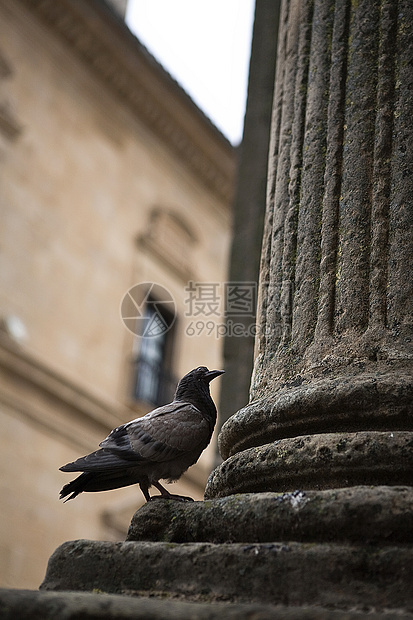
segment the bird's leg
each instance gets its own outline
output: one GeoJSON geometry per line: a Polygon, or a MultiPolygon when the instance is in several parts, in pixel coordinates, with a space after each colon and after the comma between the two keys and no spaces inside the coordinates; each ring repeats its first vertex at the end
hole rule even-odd
{"type": "Polygon", "coordinates": [[[151,499],[148,489],[148,485],[141,482],[140,481],[139,485],[142,492],[147,502],[149,502],[151,499]]]}
{"type": "Polygon", "coordinates": [[[161,496],[154,496],[151,498],[152,500],[160,497],[166,499],[176,500],[181,501],[194,501],[193,499],[189,497],[172,494],[166,489],[158,482],[153,482],[153,486],[154,486],[161,492],[161,496]]]}

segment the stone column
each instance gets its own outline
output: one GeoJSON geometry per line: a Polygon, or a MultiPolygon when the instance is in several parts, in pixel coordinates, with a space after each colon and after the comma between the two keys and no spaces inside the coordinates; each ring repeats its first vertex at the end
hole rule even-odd
{"type": "Polygon", "coordinates": [[[359,485],[413,485],[413,426],[411,381],[413,248],[412,243],[413,161],[413,2],[409,0],[291,0],[282,4],[271,136],[266,218],[261,263],[259,327],[250,403],[225,423],[220,435],[220,451],[226,460],[210,477],[206,497],[220,497],[238,492],[289,491],[296,489],[325,489],[359,485]]]}
{"type": "MultiPolygon", "coordinates": [[[[271,116],[275,74],[275,67],[280,7],[280,0],[259,0],[256,4],[251,53],[247,102],[242,143],[239,148],[237,181],[233,209],[233,233],[228,280],[234,282],[257,283],[259,274],[261,243],[264,222],[268,156],[271,116]]],[[[218,423],[219,427],[239,408],[248,401],[249,383],[253,365],[255,316],[240,316],[235,318],[236,322],[242,325],[246,335],[241,337],[230,335],[229,323],[223,349],[225,375],[221,386],[218,423]]]]}

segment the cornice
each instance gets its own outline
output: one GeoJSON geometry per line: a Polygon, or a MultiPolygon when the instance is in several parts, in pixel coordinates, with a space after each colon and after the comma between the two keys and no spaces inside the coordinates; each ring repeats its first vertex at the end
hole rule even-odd
{"type": "Polygon", "coordinates": [[[206,186],[228,205],[232,202],[235,177],[235,150],[216,128],[199,109],[185,92],[155,60],[121,20],[100,0],[19,0],[19,2],[50,27],[107,87],[113,92],[167,145],[206,186]]]}
{"type": "Polygon", "coordinates": [[[96,449],[96,436],[103,437],[112,429],[131,417],[130,410],[103,402],[91,393],[45,365],[0,331],[0,402],[11,410],[23,417],[28,418],[35,424],[47,429],[51,434],[56,435],[85,450],[96,449]]]}

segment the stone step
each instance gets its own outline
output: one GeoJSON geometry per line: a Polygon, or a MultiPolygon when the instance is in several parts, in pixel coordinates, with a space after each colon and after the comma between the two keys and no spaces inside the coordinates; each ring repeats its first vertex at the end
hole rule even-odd
{"type": "MultiPolygon", "coordinates": [[[[75,620],[106,620],[190,620],[278,620],[357,620],[366,617],[362,611],[338,611],[307,607],[293,608],[260,604],[200,603],[190,603],[177,600],[165,600],[93,593],[65,592],[41,592],[25,590],[0,590],[0,617],[4,620],[75,620]]],[[[395,616],[391,613],[373,613],[368,613],[368,620],[392,620],[395,616]]],[[[397,617],[406,620],[413,619],[413,615],[406,614],[397,617]]]]}
{"type": "Polygon", "coordinates": [[[189,601],[248,603],[295,606],[316,606],[337,609],[369,608],[381,611],[402,609],[413,613],[413,545],[371,545],[303,543],[292,542],[278,543],[237,543],[221,544],[203,543],[127,542],[119,543],[78,540],[61,545],[50,558],[46,576],[41,588],[45,590],[98,591],[136,596],[179,597],[189,601]]]}
{"type": "Polygon", "coordinates": [[[316,542],[348,542],[368,544],[413,543],[413,487],[359,486],[355,487],[316,491],[312,490],[278,493],[240,494],[203,502],[185,503],[159,500],[148,503],[135,513],[129,529],[128,540],[140,541],[187,542],[211,542],[215,543],[244,542],[257,543],[283,541],[316,542]]]}

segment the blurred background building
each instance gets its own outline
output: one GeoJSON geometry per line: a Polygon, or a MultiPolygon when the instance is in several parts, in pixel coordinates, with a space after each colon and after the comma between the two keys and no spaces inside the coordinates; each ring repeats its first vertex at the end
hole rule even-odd
{"type": "MultiPolygon", "coordinates": [[[[190,282],[211,284],[225,282],[231,238],[231,208],[235,171],[235,150],[123,24],[124,2],[105,3],[99,0],[1,0],[0,5],[0,255],[0,476],[0,587],[36,588],[41,583],[50,553],[65,540],[80,538],[122,540],[133,513],[144,499],[136,487],[98,494],[86,494],[64,505],[58,501],[58,491],[71,477],[58,471],[60,466],[94,449],[112,428],[168,401],[178,378],[199,364],[220,369],[222,362],[222,343],[215,333],[195,332],[188,302],[190,282]],[[146,346],[122,323],[120,309],[123,296],[137,283],[148,283],[147,317],[160,289],[149,289],[152,282],[169,290],[176,304],[176,317],[170,330],[146,346]]],[[[213,445],[172,490],[200,499],[215,455],[213,445]]],[[[219,323],[222,306],[214,309],[214,320],[219,323]]],[[[220,382],[213,382],[212,390],[216,401],[220,382]]],[[[206,304],[211,298],[212,289],[204,289],[206,304]]]]}

